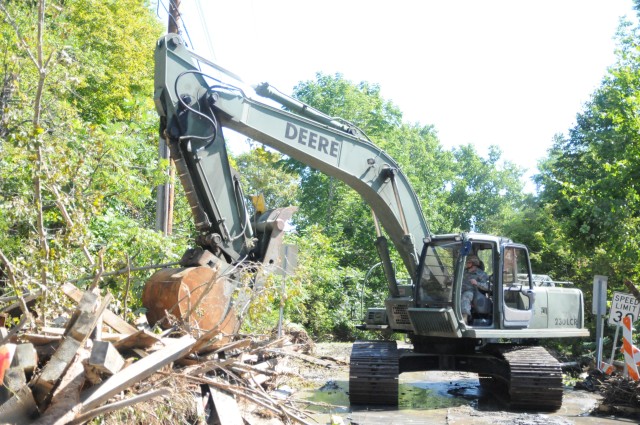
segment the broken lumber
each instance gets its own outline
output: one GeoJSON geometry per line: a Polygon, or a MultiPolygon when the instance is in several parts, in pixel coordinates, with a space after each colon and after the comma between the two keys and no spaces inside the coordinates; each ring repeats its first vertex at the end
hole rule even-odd
{"type": "Polygon", "coordinates": [[[83,345],[93,330],[99,317],[106,308],[112,297],[109,293],[101,304],[98,296],[88,290],[83,296],[77,308],[68,324],[64,339],[52,357],[47,363],[33,385],[34,397],[42,410],[49,402],[57,386],[79,350],[83,345]]]}
{"type": "Polygon", "coordinates": [[[62,335],[43,335],[31,333],[25,333],[21,335],[22,339],[28,341],[34,345],[39,346],[60,342],[62,339],[62,335]]]}
{"type": "Polygon", "coordinates": [[[30,425],[65,425],[79,413],[80,405],[79,401],[80,391],[85,381],[85,376],[83,364],[84,360],[90,355],[87,349],[81,348],[70,365],[51,396],[51,404],[44,410],[39,418],[30,425]]]}
{"type": "Polygon", "coordinates": [[[33,395],[30,389],[27,385],[23,385],[18,391],[14,392],[11,398],[0,406],[0,416],[3,424],[13,424],[20,425],[30,423],[32,418],[38,411],[33,395]]]}
{"type": "MultiPolygon", "coordinates": [[[[115,314],[108,309],[104,311],[103,319],[105,324],[106,324],[117,332],[126,335],[137,332],[137,329],[115,314]]],[[[72,284],[66,282],[62,287],[63,292],[71,299],[76,302],[81,302],[83,292],[72,284]]]]}
{"type": "Polygon", "coordinates": [[[48,362],[43,369],[41,374],[36,379],[33,388],[34,396],[40,406],[44,408],[51,398],[56,387],[59,381],[67,370],[78,351],[82,345],[82,343],[70,337],[65,339],[48,362]]]}
{"type": "Polygon", "coordinates": [[[207,385],[209,397],[209,401],[212,407],[212,414],[215,414],[220,425],[244,425],[244,420],[240,414],[238,405],[234,397],[229,393],[214,387],[207,385]]]}
{"type": "Polygon", "coordinates": [[[19,368],[23,370],[26,374],[30,374],[37,368],[38,364],[38,356],[33,344],[29,343],[24,343],[22,344],[18,344],[16,347],[13,359],[11,363],[11,368],[19,368]]]}
{"type": "Polygon", "coordinates": [[[140,381],[151,375],[159,369],[185,355],[190,351],[196,340],[188,334],[178,339],[173,343],[141,359],[113,375],[102,384],[88,393],[83,395],[82,400],[82,412],[85,413],[107,401],[114,395],[135,383],[140,381]]]}
{"type": "Polygon", "coordinates": [[[91,354],[87,362],[87,365],[100,375],[104,375],[111,376],[121,370],[125,362],[123,358],[117,350],[111,343],[103,341],[94,341],[94,344],[92,348],[91,354]]]}
{"type": "MultiPolygon", "coordinates": [[[[44,338],[48,336],[58,337],[63,335],[65,331],[65,328],[53,327],[43,327],[42,330],[43,335],[38,335],[39,337],[44,338]]],[[[119,333],[113,333],[103,332],[101,340],[113,342],[121,340],[127,336],[119,333]]],[[[39,344],[33,342],[37,345],[39,344]]]]}
{"type": "Polygon", "coordinates": [[[115,348],[119,351],[130,349],[139,348],[149,348],[162,340],[159,337],[152,333],[148,331],[143,329],[135,332],[117,341],[113,344],[115,348]]]}

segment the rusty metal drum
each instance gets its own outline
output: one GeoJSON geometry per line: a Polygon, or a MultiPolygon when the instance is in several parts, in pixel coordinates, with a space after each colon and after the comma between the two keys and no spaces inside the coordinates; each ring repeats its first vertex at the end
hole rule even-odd
{"type": "Polygon", "coordinates": [[[218,275],[217,270],[205,266],[173,269],[162,269],[151,276],[144,288],[142,296],[142,303],[146,310],[147,320],[151,326],[158,322],[163,329],[169,327],[169,323],[166,319],[167,313],[184,322],[188,321],[191,327],[203,331],[209,331],[217,327],[227,335],[234,333],[237,329],[237,320],[231,306],[231,295],[225,277],[218,275]]]}

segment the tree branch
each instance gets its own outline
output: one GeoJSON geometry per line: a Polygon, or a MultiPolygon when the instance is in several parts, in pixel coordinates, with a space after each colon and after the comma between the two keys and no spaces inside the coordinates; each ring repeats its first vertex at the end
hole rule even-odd
{"type": "Polygon", "coordinates": [[[15,277],[14,269],[12,264],[5,255],[0,248],[0,259],[6,268],[8,279],[9,277],[9,282],[13,289],[18,300],[21,309],[26,319],[33,325],[33,319],[29,311],[26,303],[22,295],[22,292],[18,285],[17,281],[15,277]]]}
{"type": "Polygon", "coordinates": [[[0,2],[0,10],[4,13],[9,24],[13,27],[16,34],[21,45],[18,47],[22,47],[28,55],[36,67],[39,68],[38,62],[30,50],[26,42],[22,36],[16,23],[7,10],[2,2],[0,2]]]}

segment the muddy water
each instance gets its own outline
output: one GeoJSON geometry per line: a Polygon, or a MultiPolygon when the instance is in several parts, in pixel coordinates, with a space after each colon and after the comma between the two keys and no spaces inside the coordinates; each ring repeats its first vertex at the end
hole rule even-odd
{"type": "Polygon", "coordinates": [[[591,411],[597,403],[598,397],[591,393],[565,388],[563,407],[553,414],[509,412],[504,404],[493,395],[480,388],[475,374],[452,372],[419,372],[401,374],[400,381],[399,407],[393,409],[376,406],[361,406],[350,408],[348,398],[348,374],[341,372],[322,384],[315,390],[299,394],[297,398],[323,404],[325,407],[313,406],[309,408],[315,412],[313,418],[320,424],[331,424],[331,418],[342,420],[344,424],[382,424],[386,425],[403,424],[447,424],[464,425],[495,424],[538,425],[547,424],[556,425],[635,424],[639,421],[612,417],[590,416],[591,411]]]}

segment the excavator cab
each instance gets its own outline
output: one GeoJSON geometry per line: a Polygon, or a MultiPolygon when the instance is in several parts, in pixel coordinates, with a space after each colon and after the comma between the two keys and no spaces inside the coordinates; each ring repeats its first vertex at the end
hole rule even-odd
{"type": "Polygon", "coordinates": [[[450,309],[454,317],[466,327],[476,327],[493,329],[516,328],[525,328],[529,326],[533,315],[535,298],[532,283],[528,252],[525,246],[513,243],[509,240],[488,235],[472,234],[461,234],[432,238],[425,244],[421,258],[420,277],[415,289],[415,306],[419,309],[450,309]],[[479,261],[478,268],[484,284],[473,287],[473,298],[471,302],[471,316],[465,324],[462,319],[463,287],[466,259],[475,256],[479,261]]]}
{"type": "Polygon", "coordinates": [[[502,307],[501,324],[503,328],[527,328],[530,324],[533,317],[535,295],[533,287],[531,270],[528,255],[528,251],[524,245],[510,244],[503,248],[501,264],[502,286],[502,307]]]}

